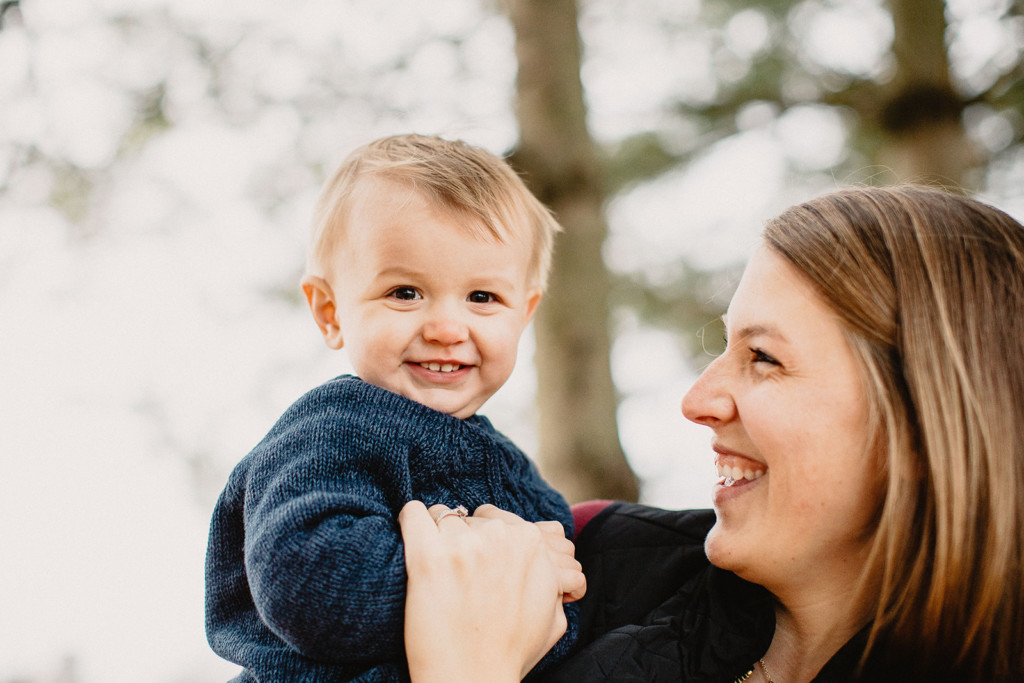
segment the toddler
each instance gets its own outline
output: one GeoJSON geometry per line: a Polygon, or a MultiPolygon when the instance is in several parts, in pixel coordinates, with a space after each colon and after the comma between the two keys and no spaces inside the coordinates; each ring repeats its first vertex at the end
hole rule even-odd
{"type": "MultiPolygon", "coordinates": [[[[487,502],[531,521],[558,520],[571,538],[572,520],[566,501],[541,479],[535,466],[477,410],[507,380],[514,366],[519,339],[541,299],[558,224],[503,160],[465,143],[413,134],[380,139],[353,152],[328,182],[318,203],[303,290],[316,323],[330,349],[346,349],[356,374],[337,377],[302,396],[233,471],[213,513],[206,566],[206,629],[213,651],[244,668],[236,681],[408,681],[402,637],[406,576],[397,514],[408,500],[473,509],[487,502]]],[[[539,667],[565,655],[577,631],[576,606],[566,605],[569,631],[539,667]]]]}

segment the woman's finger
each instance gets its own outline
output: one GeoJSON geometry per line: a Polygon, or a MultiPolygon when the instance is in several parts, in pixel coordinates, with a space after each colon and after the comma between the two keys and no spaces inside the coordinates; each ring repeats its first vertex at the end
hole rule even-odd
{"type": "Polygon", "coordinates": [[[467,516],[468,512],[464,506],[460,505],[455,508],[451,508],[445,505],[438,504],[430,507],[429,511],[436,524],[440,529],[443,523],[448,528],[457,529],[466,526],[467,516]],[[452,522],[448,520],[453,520],[457,522],[457,526],[451,526],[452,522]]]}
{"type": "Polygon", "coordinates": [[[432,514],[421,501],[413,500],[404,505],[398,516],[398,520],[403,532],[403,539],[408,547],[410,540],[414,546],[424,542],[437,532],[437,527],[432,514]]]}
{"type": "Polygon", "coordinates": [[[553,520],[546,521],[534,522],[538,527],[547,534],[551,534],[555,537],[565,538],[565,529],[560,522],[553,520]]]}
{"type": "Polygon", "coordinates": [[[509,523],[519,523],[526,522],[521,517],[511,512],[499,508],[490,504],[485,504],[475,509],[472,516],[476,518],[493,519],[503,521],[509,523]]]}
{"type": "Polygon", "coordinates": [[[534,523],[542,532],[552,563],[556,569],[563,602],[573,602],[582,598],[586,591],[586,581],[581,565],[575,558],[575,546],[564,534],[564,527],[558,521],[543,521],[534,523]]]}
{"type": "MultiPolygon", "coordinates": [[[[573,602],[582,598],[586,591],[586,580],[579,562],[574,558],[575,548],[574,543],[565,537],[565,530],[560,522],[553,520],[532,523],[541,532],[552,564],[556,572],[556,577],[562,597],[562,602],[573,602]]],[[[474,511],[473,518],[496,520],[512,525],[529,524],[513,513],[498,508],[492,505],[483,505],[474,511]]]]}
{"type": "Polygon", "coordinates": [[[556,568],[557,579],[562,596],[562,603],[576,602],[585,596],[587,586],[585,576],[581,570],[577,568],[563,569],[556,568]]]}
{"type": "Polygon", "coordinates": [[[549,544],[547,551],[549,559],[556,573],[556,577],[563,603],[574,602],[582,598],[586,592],[586,579],[579,561],[575,559],[571,552],[567,553],[554,551],[549,544]]]}
{"type": "Polygon", "coordinates": [[[490,510],[478,518],[461,519],[453,515],[444,517],[438,526],[424,506],[409,503],[399,516],[406,547],[408,582],[405,631],[407,656],[414,681],[481,680],[518,680],[552,647],[566,628],[559,587],[562,569],[554,565],[543,531],[517,517],[490,510]]]}

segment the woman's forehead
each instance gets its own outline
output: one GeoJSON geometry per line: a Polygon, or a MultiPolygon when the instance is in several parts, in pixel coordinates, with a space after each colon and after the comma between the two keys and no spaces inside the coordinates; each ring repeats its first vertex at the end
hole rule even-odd
{"type": "Polygon", "coordinates": [[[783,257],[769,248],[761,247],[751,258],[723,320],[730,336],[769,336],[784,340],[806,333],[809,328],[838,325],[838,318],[810,283],[783,257]]]}

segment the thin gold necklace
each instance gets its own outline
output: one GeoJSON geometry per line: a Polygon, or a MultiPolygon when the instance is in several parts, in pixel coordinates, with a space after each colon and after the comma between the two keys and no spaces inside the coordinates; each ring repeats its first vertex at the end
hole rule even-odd
{"type": "Polygon", "coordinates": [[[768,671],[763,658],[761,658],[755,664],[755,666],[750,668],[750,670],[741,676],[735,679],[734,683],[742,683],[750,678],[754,673],[756,666],[759,666],[767,682],[768,683],[775,683],[768,671]]]}
{"type": "Polygon", "coordinates": [[[755,669],[751,668],[746,673],[735,679],[733,683],[742,683],[750,678],[753,674],[755,669]]]}

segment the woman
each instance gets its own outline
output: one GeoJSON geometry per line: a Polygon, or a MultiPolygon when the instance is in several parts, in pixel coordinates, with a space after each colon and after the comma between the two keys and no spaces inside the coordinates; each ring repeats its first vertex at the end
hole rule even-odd
{"type": "MultiPolygon", "coordinates": [[[[726,317],[729,344],[683,399],[685,417],[710,428],[721,479],[714,489],[714,512],[670,512],[613,504],[589,522],[576,541],[587,582],[582,650],[543,679],[563,681],[793,681],[1019,680],[1024,674],[1024,248],[1024,228],[1004,213],[969,199],[922,187],[856,189],[837,192],[789,209],[767,225],[762,246],[745,271],[726,317]]],[[[404,516],[410,584],[406,632],[413,680],[517,680],[558,633],[551,605],[572,581],[572,567],[553,568],[536,542],[516,544],[495,537],[527,525],[490,511],[468,522],[449,518],[431,529],[425,511],[412,505],[404,516]],[[444,648],[432,648],[425,638],[430,610],[448,609],[444,648]],[[502,584],[486,557],[501,544],[500,568],[519,585],[502,584]],[[490,662],[488,672],[471,668],[481,658],[490,662]],[[482,612],[487,602],[487,622],[465,618],[482,612]]]]}

